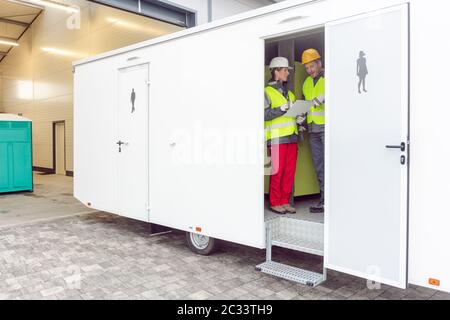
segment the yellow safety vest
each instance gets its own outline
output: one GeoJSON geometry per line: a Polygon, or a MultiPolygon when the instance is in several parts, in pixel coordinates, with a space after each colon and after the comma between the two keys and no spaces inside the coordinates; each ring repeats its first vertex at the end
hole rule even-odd
{"type": "MultiPolygon", "coordinates": [[[[320,77],[319,81],[314,85],[314,80],[310,75],[305,81],[303,87],[303,93],[305,97],[305,100],[309,101],[320,96],[325,94],[325,81],[324,76],[320,77]]],[[[311,106],[307,116],[307,123],[309,124],[314,123],[318,125],[325,125],[325,104],[320,105],[322,106],[316,107],[315,105],[311,106]]]]}
{"type": "MultiPolygon", "coordinates": [[[[282,116],[277,118],[270,121],[265,121],[265,129],[266,141],[273,139],[289,136],[294,134],[298,134],[298,130],[295,118],[287,116],[282,116]]],[[[288,101],[278,90],[270,86],[265,88],[265,92],[267,96],[270,101],[272,109],[278,108],[287,103],[288,101]]],[[[288,91],[289,98],[292,103],[296,101],[295,95],[290,91],[288,91]]]]}

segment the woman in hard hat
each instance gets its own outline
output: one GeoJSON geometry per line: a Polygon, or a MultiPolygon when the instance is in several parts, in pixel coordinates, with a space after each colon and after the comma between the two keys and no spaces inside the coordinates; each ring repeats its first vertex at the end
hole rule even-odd
{"type": "Polygon", "coordinates": [[[278,214],[295,213],[295,208],[289,203],[292,193],[295,175],[298,151],[298,131],[296,119],[285,115],[295,101],[295,95],[286,88],[290,67],[287,59],[283,57],[275,57],[270,64],[270,69],[272,78],[265,90],[265,126],[266,140],[271,153],[272,167],[271,172],[269,196],[270,200],[270,210],[278,214]]]}
{"type": "Polygon", "coordinates": [[[303,85],[303,92],[305,100],[314,102],[307,113],[307,123],[309,134],[309,139],[314,166],[320,187],[321,197],[319,203],[310,208],[310,212],[315,213],[324,213],[324,155],[325,133],[325,101],[324,97],[325,91],[325,85],[324,70],[319,52],[315,49],[308,49],[303,52],[302,57],[302,64],[304,65],[309,76],[305,81],[303,85]]]}

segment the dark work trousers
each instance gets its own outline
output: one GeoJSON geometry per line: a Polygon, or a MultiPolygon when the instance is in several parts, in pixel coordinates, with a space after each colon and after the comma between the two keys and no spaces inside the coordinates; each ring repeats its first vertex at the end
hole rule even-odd
{"type": "Polygon", "coordinates": [[[325,133],[310,133],[310,138],[309,138],[312,155],[314,165],[316,172],[317,178],[319,183],[321,195],[321,199],[324,200],[324,155],[325,137],[325,133]]]}

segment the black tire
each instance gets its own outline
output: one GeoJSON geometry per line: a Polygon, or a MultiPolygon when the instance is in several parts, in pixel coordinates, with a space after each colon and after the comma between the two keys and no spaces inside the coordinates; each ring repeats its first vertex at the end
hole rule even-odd
{"type": "Polygon", "coordinates": [[[186,241],[191,251],[198,254],[203,255],[209,255],[213,253],[215,251],[217,242],[215,238],[204,236],[199,235],[194,233],[186,232],[186,241]]]}

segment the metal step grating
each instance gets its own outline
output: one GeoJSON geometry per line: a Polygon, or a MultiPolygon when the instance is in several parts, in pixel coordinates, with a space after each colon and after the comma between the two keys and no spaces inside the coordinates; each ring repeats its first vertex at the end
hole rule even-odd
{"type": "Polygon", "coordinates": [[[324,252],[324,225],[321,223],[306,221],[280,217],[280,218],[271,220],[266,222],[271,231],[271,243],[272,245],[286,248],[302,252],[323,256],[324,252]]]}
{"type": "Polygon", "coordinates": [[[292,238],[285,236],[280,236],[273,239],[271,244],[274,246],[281,247],[297,251],[306,253],[320,256],[324,256],[323,243],[311,242],[313,241],[300,240],[296,238],[292,238]]]}
{"type": "Polygon", "coordinates": [[[278,277],[312,287],[314,287],[318,285],[324,281],[324,275],[294,267],[271,261],[266,262],[261,264],[256,267],[256,270],[260,271],[267,274],[278,277]]]}

